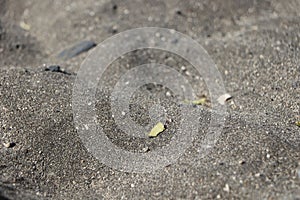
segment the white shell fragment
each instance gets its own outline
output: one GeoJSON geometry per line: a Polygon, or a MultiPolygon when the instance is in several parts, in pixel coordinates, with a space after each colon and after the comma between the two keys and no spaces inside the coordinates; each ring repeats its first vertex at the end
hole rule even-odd
{"type": "Polygon", "coordinates": [[[227,101],[233,97],[229,94],[227,93],[222,95],[218,98],[218,102],[222,105],[225,105],[226,101],[227,101]]]}

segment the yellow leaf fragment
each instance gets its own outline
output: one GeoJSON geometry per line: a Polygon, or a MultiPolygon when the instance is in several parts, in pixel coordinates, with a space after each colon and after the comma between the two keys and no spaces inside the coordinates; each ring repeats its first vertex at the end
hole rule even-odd
{"type": "Polygon", "coordinates": [[[300,121],[298,121],[295,123],[299,128],[300,126],[300,121]]]}
{"type": "Polygon", "coordinates": [[[191,103],[195,105],[204,105],[207,101],[208,100],[204,97],[202,98],[201,98],[197,100],[193,100],[191,103]]]}
{"type": "Polygon", "coordinates": [[[160,133],[164,131],[165,129],[164,125],[160,122],[154,126],[148,135],[150,137],[157,137],[160,133]]]}
{"type": "Polygon", "coordinates": [[[187,104],[200,105],[204,105],[208,102],[207,101],[206,97],[201,98],[196,100],[185,100],[184,99],[183,104],[187,104]]]}
{"type": "Polygon", "coordinates": [[[189,100],[185,100],[181,103],[184,104],[189,104],[191,102],[189,100]]]}

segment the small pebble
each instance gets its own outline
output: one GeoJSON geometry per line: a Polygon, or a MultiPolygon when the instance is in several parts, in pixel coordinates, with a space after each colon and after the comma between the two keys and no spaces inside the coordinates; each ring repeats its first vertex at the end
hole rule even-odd
{"type": "Polygon", "coordinates": [[[223,189],[225,192],[229,192],[230,190],[229,185],[227,183],[223,189]]]}
{"type": "Polygon", "coordinates": [[[179,9],[178,11],[177,9],[176,14],[181,15],[182,15],[182,13],[179,9]]]}
{"type": "Polygon", "coordinates": [[[173,29],[171,29],[170,32],[172,34],[174,34],[176,31],[173,29]]]}
{"type": "Polygon", "coordinates": [[[166,122],[172,123],[173,122],[172,118],[170,118],[166,120],[168,121],[166,122]]]}
{"type": "Polygon", "coordinates": [[[115,3],[112,8],[113,10],[117,10],[118,8],[118,7],[115,3]]]}
{"type": "Polygon", "coordinates": [[[114,34],[118,32],[118,28],[115,24],[112,28],[112,33],[114,34]]]}
{"type": "Polygon", "coordinates": [[[14,142],[10,142],[2,144],[7,148],[12,148],[17,145],[16,144],[15,142],[14,142]]]}
{"type": "Polygon", "coordinates": [[[167,91],[166,94],[167,97],[171,97],[171,92],[167,91]]]}
{"type": "Polygon", "coordinates": [[[240,163],[238,164],[242,165],[246,163],[244,160],[242,160],[238,162],[240,163]]]}
{"type": "Polygon", "coordinates": [[[225,105],[226,101],[230,100],[232,97],[230,94],[226,93],[227,94],[222,95],[218,98],[218,102],[222,105],[225,105]]]}
{"type": "Polygon", "coordinates": [[[147,152],[150,151],[149,147],[145,147],[141,150],[145,153],[147,152]]]}

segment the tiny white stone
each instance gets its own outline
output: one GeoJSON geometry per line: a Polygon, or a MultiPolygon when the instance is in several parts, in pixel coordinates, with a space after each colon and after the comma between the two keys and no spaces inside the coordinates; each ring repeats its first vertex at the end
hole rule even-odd
{"type": "Polygon", "coordinates": [[[125,15],[129,14],[129,10],[125,9],[124,12],[125,15]]]}
{"type": "Polygon", "coordinates": [[[116,31],[118,28],[117,24],[116,26],[115,24],[112,28],[112,30],[116,31]]]}
{"type": "Polygon", "coordinates": [[[95,17],[95,12],[91,11],[90,10],[89,15],[93,17],[94,15],[95,17]]]}
{"type": "Polygon", "coordinates": [[[149,148],[148,147],[144,147],[142,150],[144,153],[149,151],[149,148]]]}
{"type": "Polygon", "coordinates": [[[240,160],[239,163],[240,164],[242,164],[246,162],[244,160],[240,160]]]}
{"type": "Polygon", "coordinates": [[[127,114],[123,111],[122,114],[124,116],[127,114]]]}
{"type": "Polygon", "coordinates": [[[227,183],[223,189],[225,192],[229,192],[230,190],[229,185],[227,183]]]}

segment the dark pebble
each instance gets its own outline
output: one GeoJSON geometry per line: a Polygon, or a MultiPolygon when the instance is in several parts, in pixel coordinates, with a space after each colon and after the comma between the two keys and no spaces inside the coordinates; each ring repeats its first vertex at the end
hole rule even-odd
{"type": "Polygon", "coordinates": [[[56,72],[66,74],[71,75],[71,74],[61,69],[60,66],[56,65],[51,65],[53,66],[50,66],[46,68],[45,67],[45,71],[56,72]]]}
{"type": "Polygon", "coordinates": [[[246,161],[240,161],[240,165],[242,165],[246,164],[246,161]]]}
{"type": "Polygon", "coordinates": [[[176,10],[176,14],[181,15],[182,15],[182,13],[179,9],[177,12],[176,10]]]}

